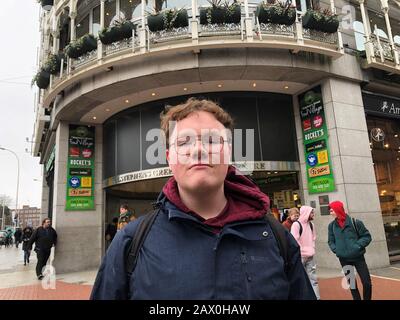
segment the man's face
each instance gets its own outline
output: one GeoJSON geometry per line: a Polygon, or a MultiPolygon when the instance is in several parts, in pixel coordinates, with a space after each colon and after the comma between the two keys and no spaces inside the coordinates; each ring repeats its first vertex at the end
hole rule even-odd
{"type": "Polygon", "coordinates": [[[290,218],[292,222],[294,222],[298,220],[299,218],[299,214],[297,213],[295,213],[291,215],[290,218]]]}
{"type": "Polygon", "coordinates": [[[334,210],[330,208],[329,212],[332,217],[334,218],[338,217],[337,216],[334,210]]]}
{"type": "Polygon", "coordinates": [[[211,113],[200,111],[190,115],[186,118],[177,122],[175,128],[171,133],[169,141],[169,148],[167,151],[167,159],[171,170],[180,188],[190,192],[201,193],[208,192],[222,186],[224,182],[227,172],[231,153],[231,147],[227,141],[229,137],[225,128],[211,113]]]}
{"type": "Polygon", "coordinates": [[[47,219],[44,223],[44,228],[46,228],[50,227],[51,223],[51,220],[47,219]]]}
{"type": "Polygon", "coordinates": [[[314,219],[315,215],[314,210],[312,210],[309,216],[309,219],[310,221],[314,219]]]}
{"type": "Polygon", "coordinates": [[[128,210],[124,208],[120,208],[120,214],[124,214],[128,212],[128,210]]]}

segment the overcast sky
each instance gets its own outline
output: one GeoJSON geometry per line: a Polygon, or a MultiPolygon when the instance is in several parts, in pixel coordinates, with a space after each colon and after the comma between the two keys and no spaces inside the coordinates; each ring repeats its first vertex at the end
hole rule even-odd
{"type": "MultiPolygon", "coordinates": [[[[0,17],[0,116],[0,146],[8,148],[16,152],[20,160],[20,170],[19,209],[24,204],[40,207],[41,203],[42,176],[39,158],[35,158],[25,152],[25,148],[31,149],[31,144],[25,141],[27,136],[32,141],[32,136],[35,116],[34,111],[34,95],[36,91],[36,86],[31,88],[30,83],[33,76],[36,71],[36,54],[39,41],[39,13],[40,5],[34,0],[1,0],[0,17]]],[[[9,152],[0,150],[0,195],[5,194],[12,197],[13,201],[10,207],[14,209],[15,205],[17,175],[17,162],[14,156],[9,152]]]]}

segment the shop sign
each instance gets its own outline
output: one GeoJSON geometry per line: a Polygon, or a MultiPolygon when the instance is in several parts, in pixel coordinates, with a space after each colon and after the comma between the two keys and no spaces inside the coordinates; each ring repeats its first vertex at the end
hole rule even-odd
{"type": "Polygon", "coordinates": [[[383,116],[387,117],[400,119],[400,99],[391,98],[384,96],[366,93],[364,92],[362,95],[364,107],[367,113],[379,116],[383,116]]]}
{"type": "Polygon", "coordinates": [[[303,131],[302,130],[308,185],[308,190],[310,194],[330,192],[335,191],[336,187],[331,166],[328,144],[328,135],[324,111],[324,107],[322,98],[321,87],[318,86],[299,96],[300,115],[303,131]]]}
{"type": "Polygon", "coordinates": [[[87,126],[69,125],[69,132],[68,158],[67,167],[67,183],[66,210],[74,211],[91,210],[95,210],[94,191],[94,180],[95,132],[95,127],[87,126]]]}
{"type": "Polygon", "coordinates": [[[46,163],[45,168],[46,172],[50,172],[49,171],[53,166],[55,158],[55,146],[54,146],[47,162],[46,163]]]}

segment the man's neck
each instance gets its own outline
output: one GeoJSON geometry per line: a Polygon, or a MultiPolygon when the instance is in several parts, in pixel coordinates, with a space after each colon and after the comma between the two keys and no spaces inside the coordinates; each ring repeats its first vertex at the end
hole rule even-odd
{"type": "Polygon", "coordinates": [[[178,187],[181,200],[188,208],[206,220],[213,218],[219,215],[223,210],[227,204],[227,200],[224,193],[224,186],[222,185],[219,189],[215,190],[209,190],[205,193],[191,193],[178,187]]]}

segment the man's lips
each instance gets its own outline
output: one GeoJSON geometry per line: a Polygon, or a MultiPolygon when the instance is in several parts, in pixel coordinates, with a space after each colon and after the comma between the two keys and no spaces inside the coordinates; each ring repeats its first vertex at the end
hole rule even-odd
{"type": "Polygon", "coordinates": [[[190,166],[189,169],[191,169],[197,167],[201,168],[202,167],[209,167],[211,168],[212,166],[208,164],[204,164],[200,163],[201,164],[195,164],[190,166]]]}

